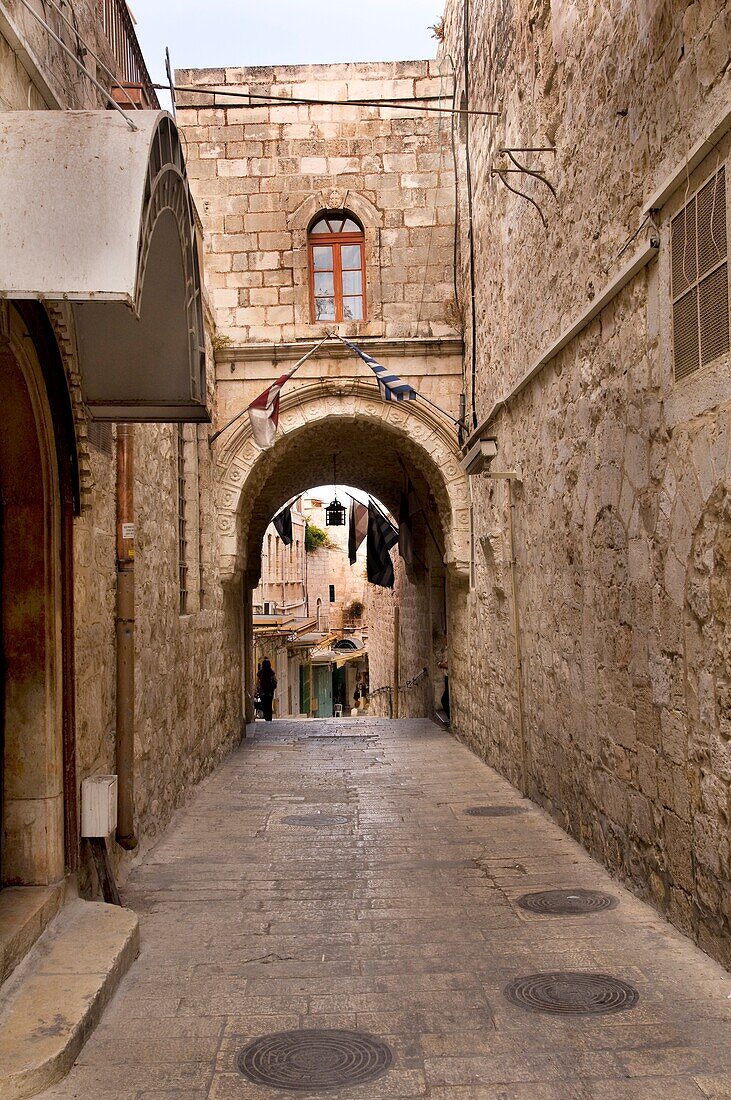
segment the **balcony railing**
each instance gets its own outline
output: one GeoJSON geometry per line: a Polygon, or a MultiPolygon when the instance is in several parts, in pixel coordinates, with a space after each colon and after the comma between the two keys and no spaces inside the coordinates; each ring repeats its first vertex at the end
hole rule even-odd
{"type": "Polygon", "coordinates": [[[111,90],[115,100],[123,107],[130,107],[130,100],[140,109],[159,109],[159,102],[143,57],[137,38],[132,19],[125,0],[99,0],[99,7],[103,28],[117,65],[119,83],[111,90]]]}

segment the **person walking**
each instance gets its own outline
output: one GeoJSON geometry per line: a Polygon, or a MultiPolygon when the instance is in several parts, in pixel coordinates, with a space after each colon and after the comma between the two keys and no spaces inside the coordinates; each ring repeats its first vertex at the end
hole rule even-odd
{"type": "Polygon", "coordinates": [[[257,688],[259,696],[261,700],[261,707],[265,721],[272,721],[272,713],[274,693],[277,685],[277,680],[268,657],[264,657],[257,675],[257,688]]]}

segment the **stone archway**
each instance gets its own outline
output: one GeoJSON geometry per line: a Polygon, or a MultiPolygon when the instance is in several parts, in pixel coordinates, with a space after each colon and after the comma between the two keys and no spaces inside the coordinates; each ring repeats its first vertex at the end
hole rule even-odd
{"type": "MultiPolygon", "coordinates": [[[[242,628],[245,633],[244,653],[250,653],[250,639],[246,634],[250,614],[250,594],[259,577],[262,539],[273,514],[289,499],[315,485],[332,482],[332,455],[337,453],[338,481],[372,493],[397,515],[400,493],[407,475],[412,480],[425,512],[423,543],[429,542],[455,591],[463,589],[470,571],[469,488],[460,464],[456,435],[453,425],[419,401],[404,405],[383,402],[375,386],[359,381],[338,384],[318,381],[303,387],[282,400],[279,435],[274,448],[262,453],[252,439],[248,419],[234,432],[220,453],[219,523],[222,579],[231,592],[230,607],[244,605],[242,628]]],[[[251,670],[246,668],[246,697],[250,695],[251,670]]]]}
{"type": "Polygon", "coordinates": [[[41,366],[19,314],[10,309],[8,329],[0,345],[0,377],[5,398],[6,430],[0,439],[2,657],[3,787],[2,826],[2,883],[16,885],[49,884],[64,878],[64,852],[63,647],[62,510],[53,423],[41,366]]]}

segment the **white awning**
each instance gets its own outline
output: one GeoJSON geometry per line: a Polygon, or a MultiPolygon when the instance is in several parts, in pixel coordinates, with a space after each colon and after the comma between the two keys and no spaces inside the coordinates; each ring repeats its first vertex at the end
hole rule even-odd
{"type": "Polygon", "coordinates": [[[17,111],[0,114],[0,296],[12,299],[67,300],[73,303],[85,401],[94,419],[137,421],[208,420],[200,278],[192,205],[178,133],[172,118],[163,111],[133,112],[134,132],[119,113],[106,111],[17,111]]]}

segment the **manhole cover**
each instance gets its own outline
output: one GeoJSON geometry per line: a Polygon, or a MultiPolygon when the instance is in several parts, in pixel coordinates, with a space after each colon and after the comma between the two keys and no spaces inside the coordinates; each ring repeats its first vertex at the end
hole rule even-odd
{"type": "Polygon", "coordinates": [[[563,915],[574,915],[589,914],[616,908],[618,901],[615,897],[602,892],[577,888],[573,889],[544,891],[525,894],[518,898],[517,903],[522,909],[538,914],[563,915]]]}
{"type": "Polygon", "coordinates": [[[639,1000],[639,993],[637,989],[624,981],[602,973],[582,972],[550,972],[529,975],[516,979],[505,987],[504,994],[512,1003],[530,1011],[569,1015],[604,1014],[617,1012],[633,1008],[639,1000]]]}
{"type": "Polygon", "coordinates": [[[289,825],[307,827],[327,827],[345,824],[348,822],[347,816],[339,815],[335,815],[314,814],[312,815],[294,815],[283,818],[283,823],[289,825]]]}
{"type": "Polygon", "coordinates": [[[391,1050],[384,1042],[365,1033],[332,1029],[313,1029],[289,1031],[262,1036],[253,1041],[238,1056],[238,1067],[242,1074],[255,1083],[281,1089],[303,1091],[332,1088],[345,1085],[355,1086],[374,1079],[390,1067],[392,1060],[391,1050]]]}
{"type": "Polygon", "coordinates": [[[498,806],[477,806],[468,808],[465,812],[467,815],[477,817],[494,817],[509,816],[524,813],[526,808],[519,806],[498,806]]]}

